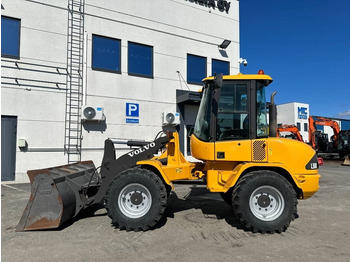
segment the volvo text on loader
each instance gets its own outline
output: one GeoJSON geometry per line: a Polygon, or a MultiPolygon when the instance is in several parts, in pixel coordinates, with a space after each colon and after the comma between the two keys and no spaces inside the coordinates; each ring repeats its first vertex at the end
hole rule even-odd
{"type": "Polygon", "coordinates": [[[174,187],[172,181],[205,179],[209,191],[220,193],[223,198],[232,208],[238,219],[246,229],[256,232],[281,232],[286,230],[293,219],[297,217],[297,200],[310,198],[319,188],[318,164],[315,152],[310,146],[298,141],[276,137],[276,105],[271,101],[270,110],[270,128],[267,123],[267,113],[265,95],[265,89],[272,81],[271,77],[261,71],[255,75],[237,75],[210,77],[203,80],[202,97],[193,133],[191,137],[191,155],[202,162],[193,163],[186,161],[180,150],[178,133],[168,131],[166,135],[160,133],[153,142],[145,144],[130,142],[130,144],[140,147],[116,159],[114,144],[109,138],[105,142],[104,157],[98,174],[92,160],[59,167],[28,171],[28,175],[32,184],[32,190],[30,199],[17,228],[17,231],[55,228],[78,214],[82,210],[96,203],[104,202],[109,216],[114,226],[123,229],[137,231],[150,229],[155,226],[162,216],[167,204],[167,198],[174,187]]]}

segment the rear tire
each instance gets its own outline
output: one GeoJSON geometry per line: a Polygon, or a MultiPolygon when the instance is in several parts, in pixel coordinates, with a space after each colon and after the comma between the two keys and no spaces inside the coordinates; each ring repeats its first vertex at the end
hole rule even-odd
{"type": "Polygon", "coordinates": [[[291,221],[297,217],[297,198],[296,193],[292,185],[287,179],[275,172],[263,170],[265,171],[255,171],[248,174],[238,181],[233,191],[233,207],[236,215],[245,228],[254,232],[270,233],[283,232],[287,229],[291,221]]]}
{"type": "Polygon", "coordinates": [[[128,231],[137,231],[141,230],[145,231],[150,229],[155,226],[162,216],[164,212],[167,202],[167,191],[163,182],[158,176],[149,170],[137,168],[133,168],[125,171],[116,176],[116,177],[111,184],[107,192],[105,202],[108,215],[112,218],[112,224],[120,229],[125,229],[128,231]]]}

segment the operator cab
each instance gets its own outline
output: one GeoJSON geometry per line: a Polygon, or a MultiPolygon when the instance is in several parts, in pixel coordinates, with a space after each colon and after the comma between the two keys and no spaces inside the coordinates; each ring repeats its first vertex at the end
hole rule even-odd
{"type": "Polygon", "coordinates": [[[196,121],[193,134],[199,140],[205,142],[230,141],[235,140],[248,140],[268,137],[267,111],[266,108],[265,89],[272,81],[272,77],[265,75],[261,69],[257,75],[243,75],[243,74],[213,77],[204,78],[203,94],[196,121]]]}

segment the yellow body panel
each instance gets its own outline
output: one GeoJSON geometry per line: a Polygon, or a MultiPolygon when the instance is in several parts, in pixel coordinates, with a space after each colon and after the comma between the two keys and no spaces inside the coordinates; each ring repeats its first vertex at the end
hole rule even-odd
{"type": "Polygon", "coordinates": [[[243,161],[264,162],[268,162],[268,144],[266,139],[244,140],[225,141],[213,142],[205,142],[201,141],[192,135],[191,140],[191,148],[192,156],[198,159],[213,161],[211,160],[222,161],[243,161]]]}
{"type": "Polygon", "coordinates": [[[193,135],[192,134],[190,142],[191,144],[191,155],[198,159],[203,160],[209,159],[213,159],[213,158],[215,154],[215,150],[214,143],[212,143],[204,142],[198,139],[193,135]]]}
{"type": "MultiPolygon", "coordinates": [[[[224,160],[225,161],[251,161],[252,157],[251,142],[251,140],[239,140],[237,141],[226,141],[216,142],[215,145],[215,151],[213,155],[216,159],[214,160],[220,161],[224,160]],[[220,152],[225,152],[225,158],[223,159],[218,159],[218,153],[220,152]]],[[[194,155],[197,159],[197,155],[193,154],[193,157],[194,155]]],[[[203,159],[205,158],[201,158],[199,159],[203,159]]],[[[206,158],[204,159],[208,159],[210,158],[206,158]]]]}

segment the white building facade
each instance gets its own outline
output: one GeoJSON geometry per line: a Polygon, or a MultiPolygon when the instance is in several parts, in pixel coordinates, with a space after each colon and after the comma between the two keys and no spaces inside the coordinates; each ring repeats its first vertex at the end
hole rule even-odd
{"type": "MultiPolygon", "coordinates": [[[[188,154],[187,130],[193,125],[199,100],[196,93],[200,88],[202,78],[217,73],[238,74],[239,68],[239,0],[171,0],[129,1],[65,0],[46,1],[2,0],[2,35],[1,90],[2,140],[2,179],[18,182],[28,182],[26,170],[67,164],[69,149],[76,154],[71,160],[93,160],[98,167],[102,159],[104,140],[108,138],[124,139],[152,140],[162,128],[162,112],[181,112],[180,134],[183,144],[182,150],[188,154]],[[81,109],[90,106],[104,113],[102,121],[81,121],[81,109]],[[231,43],[226,47],[221,45],[225,39],[231,43]],[[76,136],[79,142],[72,142],[76,136]]],[[[125,153],[127,149],[120,144],[117,154],[125,153]]]]}
{"type": "Polygon", "coordinates": [[[308,133],[309,127],[308,118],[309,120],[309,104],[303,103],[291,102],[293,103],[289,103],[277,105],[277,123],[279,124],[294,125],[298,127],[299,131],[302,136],[304,141],[307,142],[309,141],[308,133]]]}

